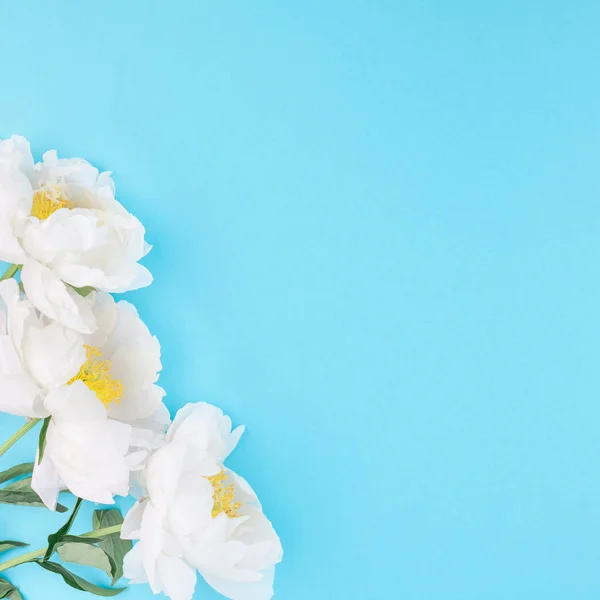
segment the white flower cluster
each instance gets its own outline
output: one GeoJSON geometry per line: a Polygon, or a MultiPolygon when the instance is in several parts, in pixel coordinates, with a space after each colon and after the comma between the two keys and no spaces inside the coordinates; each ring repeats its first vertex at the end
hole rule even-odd
{"type": "Polygon", "coordinates": [[[130,291],[151,284],[152,276],[138,261],[148,252],[143,225],[116,200],[114,184],[108,172],[101,173],[84,159],[59,159],[54,151],[45,153],[41,162],[35,164],[26,138],[16,136],[0,142],[0,260],[13,264],[0,285],[0,411],[44,422],[30,486],[48,508],[55,510],[59,493],[66,490],[82,500],[113,505],[115,496],[135,495],[139,500],[125,518],[120,537],[137,541],[124,560],[124,575],[134,583],[148,583],[154,593],[164,593],[174,600],[191,600],[198,571],[213,588],[232,600],[267,600],[272,597],[274,567],[283,556],[280,541],[248,483],[223,465],[244,431],[241,426],[232,431],[231,422],[218,408],[204,403],[188,404],[178,412],[172,423],[163,401],[165,393],[157,384],[161,367],[160,346],[129,302],[114,300],[110,293],[130,291]]]}

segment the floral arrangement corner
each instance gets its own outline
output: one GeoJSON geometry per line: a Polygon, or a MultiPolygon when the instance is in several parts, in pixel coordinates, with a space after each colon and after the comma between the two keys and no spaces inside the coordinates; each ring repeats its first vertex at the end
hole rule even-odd
{"type": "MultiPolygon", "coordinates": [[[[39,433],[35,460],[0,472],[0,503],[68,511],[59,501],[60,494],[71,493],[76,499],[64,526],[49,536],[47,548],[22,553],[0,564],[0,599],[21,600],[20,591],[4,577],[4,571],[29,562],[62,578],[70,587],[102,596],[119,595],[126,587],[115,587],[123,575],[132,584],[148,584],[154,593],[163,593],[175,600],[191,600],[198,572],[216,590],[231,600],[267,600],[273,596],[274,567],[283,558],[280,541],[248,482],[223,465],[244,432],[216,407],[202,402],[185,405],[171,421],[158,380],[161,367],[159,342],[149,331],[130,302],[114,300],[111,294],[133,290],[151,284],[152,276],[138,261],[148,252],[143,225],[117,201],[110,173],[101,173],[84,159],[59,159],[55,151],[45,153],[41,162],[34,162],[28,141],[19,135],[0,141],[0,260],[11,264],[0,279],[0,411],[27,418],[25,424],[0,447],[0,457],[31,430],[39,433]],[[83,502],[113,505],[115,497],[133,495],[137,501],[124,518],[116,508],[94,510],[91,531],[78,536],[70,533],[83,502]],[[92,566],[108,574],[110,585],[100,587],[75,574],[72,565],[92,566]]],[[[24,541],[0,541],[0,553],[24,547],[24,541]]]]}

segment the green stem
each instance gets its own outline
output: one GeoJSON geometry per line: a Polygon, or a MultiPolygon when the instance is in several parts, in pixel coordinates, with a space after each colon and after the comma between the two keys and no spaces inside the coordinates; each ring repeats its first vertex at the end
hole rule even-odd
{"type": "Polygon", "coordinates": [[[0,281],[4,281],[5,280],[13,277],[20,269],[22,265],[12,264],[7,269],[4,274],[0,277],[0,281]]]}
{"type": "Polygon", "coordinates": [[[35,425],[41,420],[36,418],[28,421],[14,434],[5,442],[0,447],[0,457],[9,449],[28,432],[35,427],[35,425]]]}
{"type": "MultiPolygon", "coordinates": [[[[4,562],[0,564],[0,572],[34,560],[44,556],[46,552],[46,548],[42,548],[22,555],[4,562]]],[[[118,524],[113,526],[95,530],[96,531],[91,531],[81,535],[80,537],[104,537],[116,533],[120,533],[122,525],[118,524]]]]}

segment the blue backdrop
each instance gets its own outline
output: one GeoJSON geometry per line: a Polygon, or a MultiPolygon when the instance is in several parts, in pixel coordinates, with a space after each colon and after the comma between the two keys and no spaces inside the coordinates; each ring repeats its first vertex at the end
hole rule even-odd
{"type": "MultiPolygon", "coordinates": [[[[600,35],[600,3],[595,1],[507,0],[500,2],[425,0],[186,1],[106,0],[101,2],[0,0],[0,135],[25,134],[38,152],[55,146],[63,156],[82,156],[115,174],[120,199],[143,220],[154,248],[146,262],[156,277],[154,286],[129,296],[163,344],[163,382],[172,411],[191,400],[217,403],[249,429],[231,463],[253,483],[282,538],[286,553],[276,580],[276,599],[531,600],[597,599],[600,593],[600,421],[598,355],[600,335],[600,35]]],[[[42,511],[1,507],[0,538],[25,538],[37,545],[65,519],[42,511]]],[[[28,565],[9,573],[29,600],[83,598],[50,574],[28,565]]],[[[35,439],[28,439],[1,459],[1,468],[31,456],[35,439]]],[[[149,600],[150,589],[138,585],[122,598],[149,600]]],[[[6,438],[19,420],[2,416],[0,432],[6,438]]],[[[218,596],[200,583],[196,598],[215,600],[218,596]]],[[[78,531],[87,530],[89,513],[80,517],[78,531]]]]}

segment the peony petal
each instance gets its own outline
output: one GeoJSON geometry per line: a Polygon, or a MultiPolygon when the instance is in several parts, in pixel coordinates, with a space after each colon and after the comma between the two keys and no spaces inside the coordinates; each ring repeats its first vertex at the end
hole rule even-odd
{"type": "Polygon", "coordinates": [[[270,568],[262,573],[262,577],[259,581],[247,582],[234,581],[226,579],[208,573],[200,572],[209,585],[222,595],[232,600],[269,600],[273,597],[274,591],[273,587],[274,575],[274,568],[270,568]]]}
{"type": "Polygon", "coordinates": [[[187,444],[198,449],[204,449],[218,461],[223,462],[237,444],[244,430],[243,426],[231,432],[231,419],[218,408],[203,402],[188,405],[179,410],[167,434],[167,441],[174,441],[187,444]]]}
{"type": "Polygon", "coordinates": [[[59,492],[64,486],[56,469],[53,462],[45,455],[41,463],[35,462],[31,485],[32,489],[37,493],[40,498],[49,509],[55,511],[59,492]]]}
{"type": "Polygon", "coordinates": [[[35,217],[31,217],[24,221],[21,234],[23,248],[31,258],[52,267],[59,278],[79,287],[95,284],[95,280],[89,278],[89,273],[96,273],[92,277],[103,278],[102,270],[91,264],[85,265],[86,278],[71,281],[68,276],[69,271],[62,272],[62,268],[77,267],[73,262],[74,258],[83,252],[101,252],[106,240],[106,231],[101,226],[100,222],[101,216],[94,211],[81,210],[76,208],[72,210],[62,208],[54,212],[47,218],[41,221],[35,217]]]}
{"type": "MultiPolygon", "coordinates": [[[[22,264],[27,260],[27,256],[21,247],[12,227],[8,221],[4,216],[0,215],[0,260],[1,260],[7,263],[22,264]]],[[[0,202],[2,201],[0,196],[0,202]]]]}
{"type": "Polygon", "coordinates": [[[3,333],[8,335],[13,347],[14,352],[20,365],[19,370],[24,370],[22,363],[22,345],[25,329],[31,326],[35,326],[39,323],[39,319],[33,306],[28,300],[21,300],[21,296],[17,282],[12,278],[0,283],[0,296],[2,301],[6,306],[6,320],[3,328],[3,333]]]}
{"type": "Polygon", "coordinates": [[[103,405],[93,392],[92,393],[82,381],[75,381],[73,384],[62,386],[51,391],[47,395],[44,402],[46,408],[56,421],[77,423],[92,422],[103,422],[107,420],[106,412],[103,405]]]}
{"type": "Polygon", "coordinates": [[[68,288],[49,268],[36,261],[30,261],[23,265],[21,277],[26,294],[34,306],[45,315],[67,327],[83,333],[92,333],[96,328],[96,322],[88,301],[73,290],[68,288]]]}
{"type": "Polygon", "coordinates": [[[0,375],[9,375],[22,374],[25,372],[19,355],[11,339],[7,334],[0,335],[0,375]]]}
{"type": "Polygon", "coordinates": [[[15,415],[36,418],[45,418],[48,414],[41,401],[41,390],[31,376],[25,373],[15,374],[0,376],[0,411],[15,415]]]}
{"type": "Polygon", "coordinates": [[[34,166],[33,156],[30,149],[30,145],[28,141],[25,137],[18,135],[14,135],[9,138],[0,141],[0,165],[8,169],[17,169],[29,176],[34,166]]]}
{"type": "MultiPolygon", "coordinates": [[[[125,389],[122,400],[118,403],[111,403],[108,407],[108,412],[110,417],[121,421],[131,423],[140,420],[146,419],[150,417],[160,410],[165,392],[160,386],[152,385],[147,389],[142,390],[135,394],[128,393],[127,385],[124,383],[125,389]]],[[[119,379],[116,371],[112,374],[115,378],[119,379]]]]}
{"type": "Polygon", "coordinates": [[[151,502],[148,502],[142,517],[141,537],[143,546],[143,553],[142,560],[145,573],[152,591],[156,594],[162,591],[161,582],[157,567],[158,560],[162,552],[166,545],[166,532],[164,529],[164,512],[156,510],[151,502]]]}
{"type": "Polygon", "coordinates": [[[31,488],[40,498],[45,505],[51,510],[56,510],[56,504],[59,492],[65,487],[52,461],[44,455],[42,462],[38,463],[36,459],[31,480],[31,488]]]}
{"type": "Polygon", "coordinates": [[[65,485],[73,494],[84,499],[105,504],[113,504],[115,495],[126,496],[129,488],[129,472],[125,455],[131,441],[131,426],[108,419],[103,404],[82,382],[76,381],[72,385],[62,386],[49,391],[44,404],[53,416],[47,431],[45,459],[51,460],[65,485]]]}
{"type": "MultiPolygon", "coordinates": [[[[137,290],[149,286],[153,281],[153,277],[149,270],[144,266],[138,263],[133,265],[129,283],[125,284],[113,284],[110,291],[114,293],[120,293],[137,290]]],[[[150,247],[149,245],[144,251],[144,255],[149,251],[150,247]]]]}
{"type": "Polygon", "coordinates": [[[16,234],[15,227],[31,210],[32,198],[32,191],[31,184],[23,174],[14,170],[7,170],[6,166],[0,165],[0,259],[9,263],[22,264],[27,260],[27,256],[16,234]]]}
{"type": "Polygon", "coordinates": [[[148,489],[148,493],[152,500],[152,505],[165,513],[172,502],[173,497],[177,490],[185,465],[185,455],[186,449],[180,446],[174,445],[165,445],[154,453],[150,460],[146,473],[146,482],[148,489]]]}
{"type": "Polygon", "coordinates": [[[148,583],[148,579],[143,564],[143,542],[138,542],[125,556],[123,562],[123,574],[132,584],[148,583]]]}
{"type": "MultiPolygon", "coordinates": [[[[91,346],[99,348],[103,347],[107,342],[108,337],[115,327],[117,316],[117,306],[113,298],[110,294],[103,292],[95,292],[90,296],[93,301],[92,309],[97,325],[97,329],[94,333],[84,336],[85,343],[91,346]]],[[[103,349],[103,354],[107,354],[103,349]]]]}
{"type": "Polygon", "coordinates": [[[195,570],[191,567],[182,559],[169,556],[162,554],[157,561],[157,566],[158,574],[162,583],[162,591],[173,600],[191,600],[193,595],[196,583],[196,575],[195,570]]]}
{"type": "Polygon", "coordinates": [[[206,527],[212,519],[211,513],[214,503],[214,489],[209,480],[204,477],[191,476],[182,478],[176,494],[170,503],[169,510],[170,517],[169,522],[170,531],[177,536],[188,536],[194,533],[197,529],[206,527]]]}
{"type": "Polygon", "coordinates": [[[28,370],[43,387],[52,388],[66,383],[77,374],[86,359],[82,336],[73,330],[64,327],[57,323],[52,323],[45,327],[31,327],[26,330],[23,342],[23,358],[28,370]]]}
{"type": "Polygon", "coordinates": [[[122,539],[131,539],[129,540],[139,539],[141,534],[141,529],[142,519],[145,508],[145,502],[136,502],[132,508],[127,513],[124,519],[120,535],[122,539]]]}

